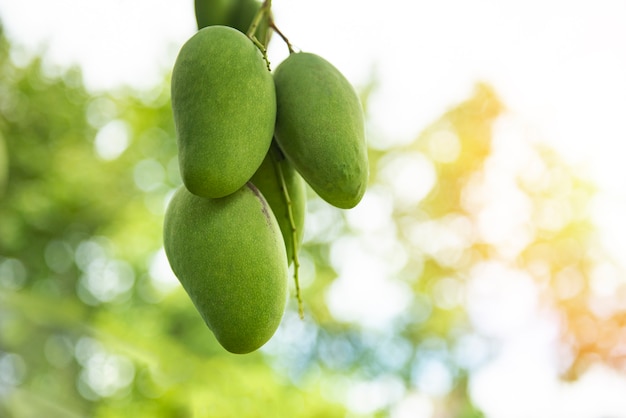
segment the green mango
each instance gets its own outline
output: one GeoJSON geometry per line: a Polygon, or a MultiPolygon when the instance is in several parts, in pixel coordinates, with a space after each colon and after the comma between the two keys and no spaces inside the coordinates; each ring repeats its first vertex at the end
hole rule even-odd
{"type": "Polygon", "coordinates": [[[289,208],[283,192],[283,187],[277,169],[281,169],[291,204],[291,210],[295,228],[296,240],[296,251],[300,246],[303,238],[306,207],[306,190],[304,181],[292,165],[284,156],[277,146],[273,144],[260,167],[250,180],[260,191],[267,201],[277,219],[285,244],[289,264],[291,264],[294,254],[294,246],[293,231],[289,215],[289,208]]]}
{"type": "MultiPolygon", "coordinates": [[[[228,26],[236,28],[246,34],[254,18],[260,9],[261,7],[261,3],[255,0],[235,0],[234,4],[229,17],[228,26]]],[[[268,25],[268,20],[266,16],[261,21],[255,32],[255,36],[263,45],[267,46],[270,38],[271,32],[268,25]]]]}
{"type": "Polygon", "coordinates": [[[368,179],[368,161],[364,130],[364,116],[359,98],[351,84],[332,64],[315,54],[301,52],[292,54],[277,66],[274,73],[277,103],[275,138],[283,152],[306,181],[319,196],[336,207],[347,209],[357,206],[365,191],[368,179]]]}
{"type": "Polygon", "coordinates": [[[214,198],[223,197],[236,191],[248,181],[263,161],[272,140],[276,114],[276,100],[273,80],[260,51],[247,36],[235,29],[224,26],[209,26],[200,30],[187,41],[180,50],[173,69],[171,84],[171,98],[178,145],[179,164],[183,181],[188,190],[200,196],[214,198]]]}
{"type": "Polygon", "coordinates": [[[208,26],[219,25],[228,25],[229,18],[235,0],[195,0],[194,6],[195,10],[195,14],[198,30],[208,26]]]}
{"type": "Polygon", "coordinates": [[[179,188],[168,205],[164,222],[164,248],[172,269],[202,317],[221,345],[231,353],[244,354],[256,350],[270,339],[280,323],[286,304],[288,267],[284,245],[277,222],[266,200],[254,185],[248,183],[243,187],[227,197],[213,199],[196,196],[183,187],[179,188]]]}
{"type": "MultiPolygon", "coordinates": [[[[230,26],[246,34],[254,18],[261,7],[261,3],[256,0],[195,0],[195,13],[198,30],[210,26],[217,25],[230,26]]],[[[267,46],[269,42],[271,31],[268,24],[268,20],[265,16],[261,21],[255,33],[256,37],[263,45],[267,46]]]]}

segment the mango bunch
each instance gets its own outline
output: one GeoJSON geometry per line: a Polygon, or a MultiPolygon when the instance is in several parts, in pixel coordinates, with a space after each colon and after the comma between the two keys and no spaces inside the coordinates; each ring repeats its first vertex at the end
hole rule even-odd
{"type": "Polygon", "coordinates": [[[164,220],[164,247],[172,269],[207,325],[224,348],[233,353],[246,353],[256,350],[272,337],[282,318],[287,300],[289,264],[295,259],[302,240],[306,203],[306,183],[326,201],[340,208],[353,208],[364,194],[368,176],[368,168],[361,103],[352,86],[336,68],[319,56],[305,52],[292,53],[272,73],[263,51],[245,34],[234,28],[222,25],[209,25],[200,29],[181,47],[172,72],[171,97],[176,133],[182,184],[170,201],[164,220]]]}

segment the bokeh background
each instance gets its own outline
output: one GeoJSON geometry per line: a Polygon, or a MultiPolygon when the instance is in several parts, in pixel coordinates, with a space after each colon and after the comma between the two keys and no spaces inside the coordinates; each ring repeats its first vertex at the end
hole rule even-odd
{"type": "MultiPolygon", "coordinates": [[[[342,71],[361,95],[367,119],[371,185],[362,202],[352,210],[335,209],[309,192],[304,246],[300,255],[305,318],[299,320],[293,295],[277,334],[259,351],[245,356],[230,355],[218,345],[171,272],[162,248],[161,226],[167,201],[180,182],[169,96],[169,75],[178,49],[196,30],[193,1],[155,0],[0,0],[0,407],[0,417],[355,417],[626,418],[626,166],[623,162],[626,137],[626,2],[453,0],[435,2],[331,0],[273,0],[275,22],[297,48],[322,55],[342,71]]],[[[273,67],[287,56],[287,48],[274,36],[268,53],[273,67]]]]}

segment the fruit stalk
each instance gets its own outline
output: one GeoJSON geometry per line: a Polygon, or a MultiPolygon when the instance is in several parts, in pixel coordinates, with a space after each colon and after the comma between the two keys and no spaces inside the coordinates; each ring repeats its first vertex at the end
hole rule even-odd
{"type": "Polygon", "coordinates": [[[270,17],[269,23],[269,27],[275,31],[287,45],[290,54],[291,54],[295,52],[292,46],[292,45],[288,39],[280,30],[276,25],[273,19],[270,17]]]}
{"type": "Polygon", "coordinates": [[[296,297],[298,305],[298,312],[301,319],[304,319],[303,304],[301,296],[299,281],[299,266],[300,266],[298,254],[298,247],[297,230],[293,214],[291,198],[290,198],[286,183],[281,166],[278,161],[278,157],[277,154],[281,151],[271,153],[272,161],[276,171],[277,176],[280,181],[281,188],[283,192],[283,196],[287,205],[288,215],[292,233],[293,256],[294,268],[294,277],[296,293],[296,297]]]}
{"type": "Polygon", "coordinates": [[[267,16],[269,19],[271,8],[271,0],[265,0],[262,5],[253,19],[249,28],[246,35],[252,39],[257,39],[254,35],[256,31],[258,26],[260,23],[263,16],[267,16]]]}

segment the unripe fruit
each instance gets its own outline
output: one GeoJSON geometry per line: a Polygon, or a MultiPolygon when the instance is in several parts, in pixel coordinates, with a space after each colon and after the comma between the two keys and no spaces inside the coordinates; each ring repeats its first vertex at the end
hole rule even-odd
{"type": "MultiPolygon", "coordinates": [[[[262,6],[260,2],[256,0],[235,0],[229,19],[229,26],[236,28],[245,33],[248,31],[255,16],[262,6]]],[[[267,16],[263,16],[255,32],[255,36],[263,45],[267,46],[269,42],[271,30],[269,29],[267,16]]]]}
{"type": "Polygon", "coordinates": [[[180,169],[183,182],[189,191],[199,196],[215,198],[233,193],[246,183],[260,165],[269,148],[272,139],[276,113],[276,100],[273,80],[260,51],[244,34],[232,28],[223,26],[210,26],[200,30],[187,41],[180,50],[173,69],[171,87],[171,97],[178,144],[180,169]]]}
{"type": "Polygon", "coordinates": [[[208,26],[217,25],[228,25],[229,15],[233,6],[233,0],[195,0],[194,4],[196,21],[199,30],[208,26]]]}
{"type": "Polygon", "coordinates": [[[317,55],[308,53],[293,53],[274,70],[274,80],[276,88],[277,110],[275,137],[281,149],[302,176],[318,195],[332,205],[346,209],[356,206],[364,194],[368,178],[368,162],[364,131],[364,118],[359,98],[348,80],[331,64],[317,55]]]}
{"type": "MultiPolygon", "coordinates": [[[[261,9],[261,3],[256,0],[195,0],[195,13],[198,30],[210,26],[217,25],[230,26],[246,34],[256,14],[261,9]]],[[[265,16],[261,21],[255,33],[255,35],[262,44],[267,45],[269,41],[271,31],[268,26],[268,20],[265,16]]]]}
{"type": "Polygon", "coordinates": [[[291,204],[291,210],[296,236],[296,250],[300,247],[303,237],[306,206],[306,190],[304,181],[291,164],[282,154],[277,146],[273,144],[260,167],[250,180],[259,189],[271,208],[278,222],[285,244],[289,264],[291,263],[294,253],[294,246],[293,231],[289,213],[289,207],[284,195],[282,183],[277,170],[281,170],[291,204]]]}
{"type": "Polygon", "coordinates": [[[264,198],[254,185],[249,183],[232,194],[220,199],[209,199],[196,196],[182,186],[174,195],[165,214],[164,229],[164,246],[170,265],[204,320],[222,346],[232,353],[243,354],[256,350],[271,338],[280,323],[286,303],[288,267],[284,245],[276,219],[264,198]]]}

